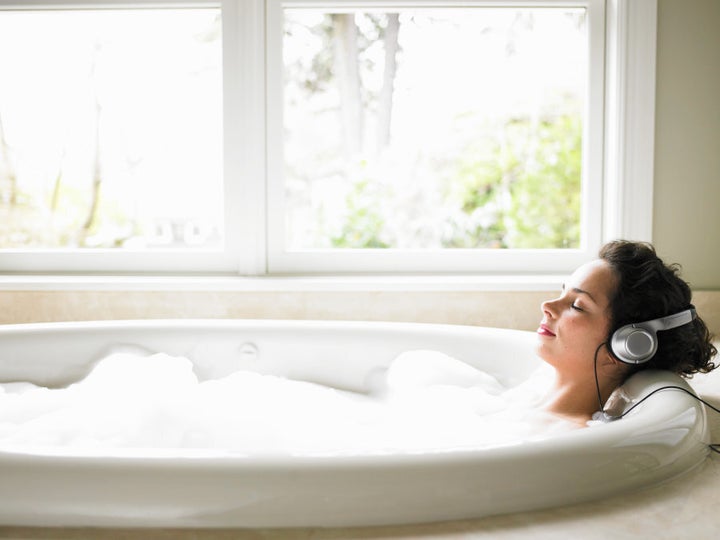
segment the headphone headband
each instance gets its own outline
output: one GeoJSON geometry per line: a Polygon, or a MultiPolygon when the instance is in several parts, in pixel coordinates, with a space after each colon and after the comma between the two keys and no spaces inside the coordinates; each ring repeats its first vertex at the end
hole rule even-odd
{"type": "Polygon", "coordinates": [[[642,326],[648,325],[647,326],[654,329],[656,331],[663,331],[668,330],[691,323],[697,316],[694,306],[690,306],[689,308],[681,312],[661,318],[648,321],[639,324],[642,326]]]}
{"type": "Polygon", "coordinates": [[[688,309],[671,315],[638,323],[628,324],[615,331],[611,337],[610,348],[613,355],[622,362],[630,364],[641,364],[650,360],[655,354],[658,346],[656,332],[665,331],[691,323],[697,316],[694,306],[690,305],[688,309]]]}

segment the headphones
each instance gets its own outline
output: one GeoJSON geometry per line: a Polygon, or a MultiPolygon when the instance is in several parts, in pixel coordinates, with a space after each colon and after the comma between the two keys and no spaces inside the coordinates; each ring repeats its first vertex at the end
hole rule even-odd
{"type": "Polygon", "coordinates": [[[620,328],[613,333],[610,340],[610,348],[613,355],[619,360],[628,364],[641,364],[647,362],[655,355],[658,345],[656,332],[673,329],[690,323],[698,317],[695,308],[691,305],[687,310],[671,315],[639,323],[628,324],[620,328]]]}

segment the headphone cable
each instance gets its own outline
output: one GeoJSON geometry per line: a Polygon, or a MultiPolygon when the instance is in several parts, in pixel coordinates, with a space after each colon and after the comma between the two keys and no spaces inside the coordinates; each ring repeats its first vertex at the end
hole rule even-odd
{"type": "MultiPolygon", "coordinates": [[[[620,415],[614,416],[609,415],[605,412],[600,390],[597,369],[597,359],[600,349],[607,344],[603,342],[596,349],[594,357],[594,373],[597,393],[600,411],[605,417],[613,420],[617,420],[623,418],[639,405],[656,393],[663,390],[674,389],[682,391],[720,415],[720,408],[714,406],[696,395],[691,391],[683,387],[675,385],[669,385],[663,386],[652,391],[634,404],[620,415]]],[[[714,452],[720,454],[720,444],[716,443],[711,443],[707,446],[714,452]]]]}
{"type": "MultiPolygon", "coordinates": [[[[720,414],[720,409],[712,405],[705,400],[699,397],[689,390],[683,387],[674,385],[668,385],[656,389],[651,392],[618,416],[615,418],[618,419],[622,418],[647,399],[656,393],[663,390],[670,389],[676,389],[684,392],[714,411],[715,412],[720,414]]],[[[708,446],[713,452],[720,454],[720,444],[714,443],[709,443],[708,446]]]]}
{"type": "Polygon", "coordinates": [[[599,383],[597,369],[597,364],[598,354],[601,348],[607,344],[606,342],[602,342],[597,348],[594,354],[594,374],[598,401],[599,405],[599,409],[601,413],[605,414],[604,405],[602,399],[599,383]]]}

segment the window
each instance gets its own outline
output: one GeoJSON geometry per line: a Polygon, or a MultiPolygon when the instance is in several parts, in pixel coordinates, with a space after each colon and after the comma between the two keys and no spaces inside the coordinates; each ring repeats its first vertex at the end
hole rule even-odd
{"type": "Polygon", "coordinates": [[[323,0],[173,1],[0,2],[0,46],[19,53],[0,57],[4,83],[0,91],[0,269],[7,271],[143,271],[259,274],[384,272],[433,273],[560,272],[591,258],[604,238],[632,232],[622,207],[633,194],[623,185],[625,149],[615,143],[627,133],[628,113],[618,106],[627,93],[628,45],[627,20],[640,20],[648,0],[633,8],[621,0],[412,2],[323,0]]]}
{"type": "Polygon", "coordinates": [[[20,54],[2,54],[0,70],[3,74],[0,116],[0,141],[3,151],[3,219],[0,228],[1,247],[46,249],[71,248],[163,249],[180,246],[212,247],[222,242],[221,125],[222,116],[220,22],[218,9],[120,9],[116,10],[14,11],[0,12],[0,47],[3,51],[18,50],[20,54]]]}

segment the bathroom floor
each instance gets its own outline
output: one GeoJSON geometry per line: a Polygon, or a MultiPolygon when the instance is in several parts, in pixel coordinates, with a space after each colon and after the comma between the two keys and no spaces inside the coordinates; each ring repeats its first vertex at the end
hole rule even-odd
{"type": "MultiPolygon", "coordinates": [[[[720,489],[720,454],[712,454],[699,468],[663,485],[590,503],[539,511],[492,517],[476,520],[420,525],[349,529],[259,529],[255,530],[107,529],[0,527],[0,539],[107,540],[345,540],[374,539],[471,540],[482,539],[505,540],[531,538],[535,540],[554,540],[567,538],[589,540],[652,538],[656,540],[690,538],[694,540],[716,539],[720,528],[720,509],[717,502],[720,489]]],[[[690,382],[699,394],[716,407],[720,407],[720,368],[710,374],[697,376],[690,382]]],[[[708,411],[713,442],[720,442],[720,414],[708,411]]]]}

